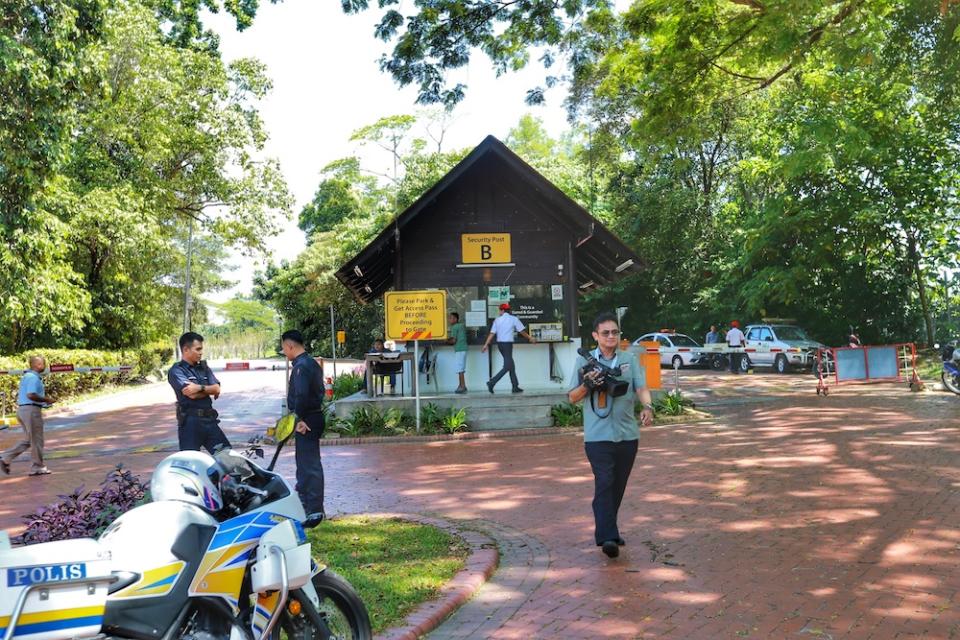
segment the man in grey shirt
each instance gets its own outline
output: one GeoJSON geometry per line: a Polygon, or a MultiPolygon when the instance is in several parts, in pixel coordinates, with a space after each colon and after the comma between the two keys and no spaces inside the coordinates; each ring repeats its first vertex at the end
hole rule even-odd
{"type": "Polygon", "coordinates": [[[615,314],[602,312],[594,321],[592,336],[599,346],[591,353],[600,363],[620,371],[619,379],[628,382],[627,394],[614,398],[592,384],[598,375],[593,371],[583,374],[582,370],[588,360],[579,355],[574,366],[574,373],[568,398],[571,403],[583,402],[585,451],[595,478],[595,492],[593,503],[595,522],[595,541],[607,556],[612,558],[619,555],[619,546],[626,544],[618,531],[617,516],[638,448],[639,428],[635,410],[637,399],[644,404],[639,421],[645,426],[652,424],[653,412],[651,395],[646,386],[646,375],[632,352],[618,350],[620,332],[615,314]]]}

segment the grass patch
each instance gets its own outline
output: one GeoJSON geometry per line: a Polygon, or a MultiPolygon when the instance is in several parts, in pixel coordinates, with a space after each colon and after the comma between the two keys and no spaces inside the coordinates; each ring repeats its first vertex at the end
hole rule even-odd
{"type": "Polygon", "coordinates": [[[420,604],[437,596],[441,587],[464,567],[470,549],[459,538],[435,527],[396,519],[349,516],[329,520],[308,533],[317,560],[343,576],[356,588],[367,607],[375,634],[399,623],[420,604]]]}

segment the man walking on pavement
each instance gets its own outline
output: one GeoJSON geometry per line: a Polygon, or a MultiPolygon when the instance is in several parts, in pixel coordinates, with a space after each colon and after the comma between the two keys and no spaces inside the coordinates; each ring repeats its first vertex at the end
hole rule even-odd
{"type": "Polygon", "coordinates": [[[168,381],[176,395],[179,450],[192,450],[199,451],[202,447],[212,454],[231,445],[219,425],[218,413],[213,407],[212,400],[219,398],[221,391],[220,382],[202,359],[203,347],[203,336],[193,332],[185,332],[179,340],[182,359],[172,366],[168,374],[168,381]]]}
{"type": "Polygon", "coordinates": [[[466,357],[468,348],[467,341],[466,329],[464,324],[460,322],[460,315],[456,312],[450,312],[448,319],[450,326],[449,338],[446,343],[454,345],[455,361],[456,369],[459,376],[459,384],[454,393],[463,394],[467,393],[465,382],[466,357]]]}
{"type": "Polygon", "coordinates": [[[595,493],[592,505],[595,518],[595,542],[609,558],[619,556],[619,547],[626,544],[618,529],[617,516],[638,449],[639,428],[635,408],[637,400],[643,404],[639,422],[644,426],[649,426],[654,418],[651,394],[646,385],[646,374],[633,353],[618,349],[620,332],[616,316],[609,312],[600,314],[594,321],[593,337],[599,346],[590,354],[597,362],[619,372],[615,380],[627,383],[626,393],[618,397],[612,397],[596,369],[584,371],[588,363],[582,355],[578,356],[573,368],[574,373],[568,399],[573,404],[583,401],[584,439],[585,451],[595,478],[595,493]]]}
{"type": "Polygon", "coordinates": [[[53,401],[45,395],[45,388],[40,373],[46,369],[45,358],[33,355],[29,360],[29,370],[25,372],[21,379],[17,399],[18,404],[17,417],[24,430],[24,439],[12,448],[0,454],[0,471],[9,476],[11,463],[15,458],[28,449],[31,453],[32,466],[29,476],[45,475],[51,473],[44,463],[43,457],[44,437],[44,425],[41,410],[51,405],[53,401]]]}
{"type": "Polygon", "coordinates": [[[292,364],[287,397],[287,410],[296,415],[295,440],[296,490],[308,516],[302,526],[309,528],[317,526],[324,518],[324,476],[320,452],[320,440],[323,435],[325,424],[323,401],[324,391],[323,369],[305,349],[303,336],[298,330],[288,330],[281,335],[283,353],[292,364]]]}
{"type": "Polygon", "coordinates": [[[525,328],[521,321],[510,313],[511,308],[508,303],[504,303],[499,306],[500,315],[493,322],[485,343],[481,350],[482,354],[486,352],[490,344],[495,337],[497,341],[497,345],[503,359],[503,367],[495,376],[486,383],[490,394],[494,393],[494,387],[505,374],[509,373],[513,393],[520,393],[524,392],[519,386],[513,358],[513,349],[515,337],[515,333],[524,337],[532,344],[537,343],[529,334],[525,332],[525,328]]]}
{"type": "MultiPolygon", "coordinates": [[[[743,348],[745,341],[745,337],[743,333],[739,328],[739,323],[736,319],[731,322],[731,328],[727,331],[726,338],[728,347],[733,348],[743,348]]],[[[730,352],[730,369],[732,374],[739,374],[741,369],[741,359],[745,354],[738,352],[730,352]]]]}

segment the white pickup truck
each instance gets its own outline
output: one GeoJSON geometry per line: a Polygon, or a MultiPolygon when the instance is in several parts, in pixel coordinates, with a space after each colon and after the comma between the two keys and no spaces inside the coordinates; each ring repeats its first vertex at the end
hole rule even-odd
{"type": "Polygon", "coordinates": [[[741,368],[745,371],[749,366],[772,367],[777,373],[785,373],[793,368],[812,369],[818,348],[826,346],[809,337],[802,328],[792,325],[768,324],[748,325],[744,331],[746,339],[745,349],[747,358],[741,358],[741,368]]]}

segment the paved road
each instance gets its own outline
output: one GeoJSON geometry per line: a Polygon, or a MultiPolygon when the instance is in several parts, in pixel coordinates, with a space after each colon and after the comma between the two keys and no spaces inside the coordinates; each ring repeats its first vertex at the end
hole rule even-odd
{"type": "MultiPolygon", "coordinates": [[[[488,588],[436,632],[434,638],[693,638],[960,638],[960,447],[957,440],[959,402],[946,394],[911,394],[901,386],[843,387],[828,398],[815,397],[810,377],[761,375],[739,377],[692,374],[681,380],[688,391],[714,404],[715,423],[645,429],[622,513],[622,530],[629,543],[620,559],[610,561],[591,544],[591,476],[577,436],[325,448],[329,511],[335,513],[368,511],[417,512],[463,520],[500,540],[506,551],[503,565],[488,588]]],[[[29,505],[55,496],[56,488],[99,477],[118,459],[147,471],[164,453],[129,453],[131,444],[172,440],[173,428],[168,404],[149,404],[137,409],[68,418],[50,434],[52,449],[80,451],[77,456],[51,461],[56,474],[43,478],[24,478],[27,463],[20,463],[16,478],[1,479],[0,526],[11,526],[29,505]]],[[[227,425],[233,440],[268,425],[280,396],[279,384],[234,374],[220,403],[246,416],[227,425]]],[[[283,456],[280,470],[292,474],[292,452],[283,456]]]]}

